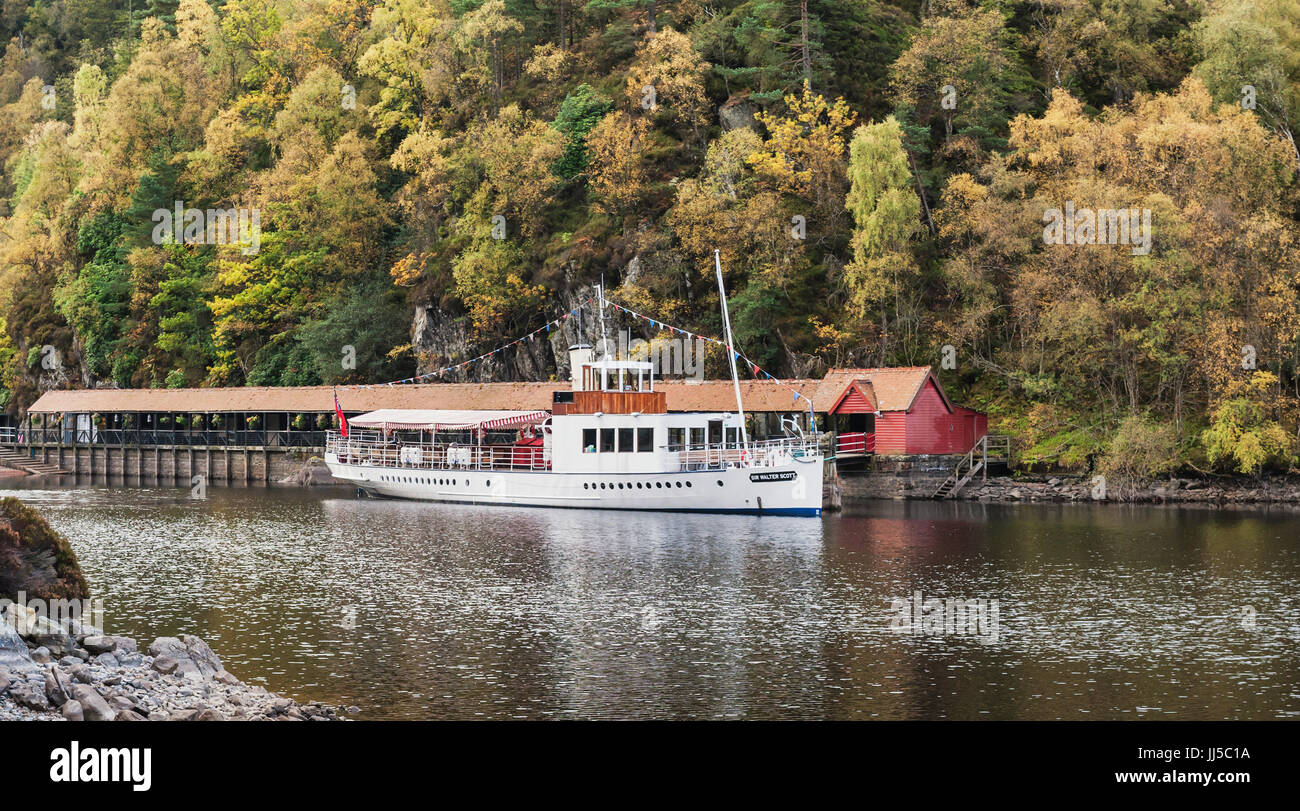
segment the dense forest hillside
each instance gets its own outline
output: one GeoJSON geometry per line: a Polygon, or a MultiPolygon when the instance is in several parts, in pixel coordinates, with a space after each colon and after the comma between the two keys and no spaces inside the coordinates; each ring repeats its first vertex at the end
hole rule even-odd
{"type": "MultiPolygon", "coordinates": [[[[4,0],[0,91],[0,353],[4,406],[16,414],[46,389],[63,386],[210,386],[377,382],[441,368],[508,341],[584,301],[603,274],[613,299],[683,327],[719,334],[712,251],[721,250],[738,344],[774,375],[816,376],[830,366],[933,364],[958,399],[991,411],[995,429],[1015,434],[1027,462],[1145,475],[1182,467],[1254,473],[1293,465],[1300,422],[1300,257],[1295,129],[1300,123],[1300,0],[382,0],[4,0]]],[[[461,379],[538,377],[554,373],[554,358],[521,357],[460,372],[461,379]]]]}

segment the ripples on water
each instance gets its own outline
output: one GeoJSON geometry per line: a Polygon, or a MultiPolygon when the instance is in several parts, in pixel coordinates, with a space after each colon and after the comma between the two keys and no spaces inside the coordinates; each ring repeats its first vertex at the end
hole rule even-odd
{"type": "Polygon", "coordinates": [[[194,632],[208,640],[236,676],[303,699],[358,705],[363,718],[1170,718],[1195,719],[1292,717],[1300,713],[1299,623],[1292,598],[1300,571],[1297,514],[1233,513],[1111,506],[1013,506],[879,502],[857,515],[805,518],[676,515],[445,505],[355,499],[348,490],[209,488],[207,501],[191,500],[188,489],[81,488],[7,490],[37,507],[71,540],[113,631],[141,638],[194,632]],[[1000,640],[987,645],[971,637],[902,636],[889,631],[890,601],[920,590],[925,596],[998,599],[1000,640]],[[1243,605],[1256,610],[1256,628],[1243,628],[1243,605]]]}

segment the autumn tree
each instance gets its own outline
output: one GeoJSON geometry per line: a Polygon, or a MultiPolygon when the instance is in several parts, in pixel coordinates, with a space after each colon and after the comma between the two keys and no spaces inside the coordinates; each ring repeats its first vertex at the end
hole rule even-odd
{"type": "Polygon", "coordinates": [[[1255,110],[1267,125],[1290,143],[1300,171],[1300,147],[1296,143],[1296,130],[1300,123],[1300,4],[1293,0],[1266,0],[1259,2],[1236,0],[1221,0],[1194,29],[1203,59],[1196,67],[1196,73],[1219,100],[1255,110]]]}
{"type": "Polygon", "coordinates": [[[848,174],[850,185],[846,203],[856,225],[852,240],[853,260],[846,268],[845,278],[851,307],[855,315],[864,316],[869,309],[879,307],[882,363],[888,358],[889,327],[885,304],[893,299],[896,319],[900,309],[899,302],[905,295],[911,297],[916,291],[906,289],[914,284],[918,267],[912,255],[910,241],[920,229],[920,203],[902,144],[902,132],[897,120],[891,117],[881,123],[861,126],[855,132],[851,142],[848,174]]]}
{"type": "Polygon", "coordinates": [[[643,194],[649,178],[645,154],[650,128],[648,122],[643,118],[616,111],[608,114],[592,129],[586,139],[590,165],[588,172],[594,200],[594,210],[616,217],[623,217],[631,211],[643,194]]]}
{"type": "Polygon", "coordinates": [[[931,3],[932,13],[923,19],[909,49],[900,56],[891,69],[891,82],[896,100],[914,110],[917,121],[928,127],[932,121],[942,123],[945,138],[951,138],[955,132],[970,128],[992,131],[1009,102],[1014,74],[1010,39],[1003,13],[995,8],[969,4],[964,0],[935,0],[931,3]]]}

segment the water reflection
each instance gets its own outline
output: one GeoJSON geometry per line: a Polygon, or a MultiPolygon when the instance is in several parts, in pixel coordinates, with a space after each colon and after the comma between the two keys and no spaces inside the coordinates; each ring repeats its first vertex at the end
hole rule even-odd
{"type": "Polygon", "coordinates": [[[189,489],[136,489],[102,486],[12,491],[37,506],[72,540],[113,629],[142,638],[193,631],[208,639],[238,676],[296,696],[360,706],[369,718],[1272,718],[1300,713],[1293,595],[1300,570],[1295,513],[1242,513],[1089,506],[1014,506],[881,502],[855,514],[820,519],[690,516],[438,505],[357,499],[347,490],[209,488],[207,500],[189,499],[189,489]],[[888,630],[890,599],[925,595],[999,600],[999,642],[987,645],[972,637],[898,635],[888,630]],[[1243,605],[1257,610],[1255,629],[1243,627],[1243,605]]]}

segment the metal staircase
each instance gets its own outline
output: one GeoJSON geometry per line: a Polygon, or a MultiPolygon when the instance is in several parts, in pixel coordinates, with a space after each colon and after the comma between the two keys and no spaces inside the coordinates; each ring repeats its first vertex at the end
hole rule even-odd
{"type": "Polygon", "coordinates": [[[958,461],[953,473],[949,475],[934,493],[932,498],[944,500],[954,497],[972,478],[982,473],[986,480],[989,458],[1010,460],[1010,438],[1006,436],[986,436],[981,437],[968,453],[958,461]]]}

